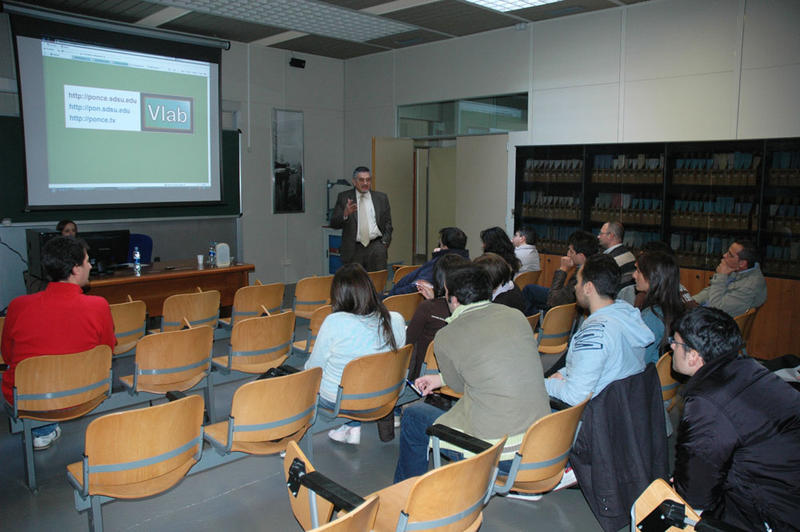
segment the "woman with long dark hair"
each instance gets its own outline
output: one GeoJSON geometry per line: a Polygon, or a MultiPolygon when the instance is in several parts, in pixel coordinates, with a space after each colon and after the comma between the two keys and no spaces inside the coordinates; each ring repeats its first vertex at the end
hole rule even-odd
{"type": "Polygon", "coordinates": [[[483,246],[484,253],[494,253],[502,257],[508,263],[512,270],[512,277],[516,275],[521,266],[521,262],[517,257],[515,251],[515,247],[506,233],[501,227],[492,227],[481,231],[480,236],[483,246]]]}
{"type": "MultiPolygon", "coordinates": [[[[320,405],[326,408],[333,408],[344,367],[352,360],[361,356],[397,349],[405,343],[405,321],[399,313],[388,311],[381,301],[366,271],[360,264],[348,264],[341,267],[334,276],[331,287],[332,313],[324,320],[305,368],[321,367],[323,372],[320,394],[320,405]]],[[[360,422],[350,422],[327,433],[331,439],[352,444],[360,443],[360,422]]]]}
{"type": "Polygon", "coordinates": [[[646,252],[638,258],[633,276],[636,283],[636,290],[645,293],[644,303],[640,309],[643,321],[654,332],[655,340],[645,351],[645,363],[656,362],[661,355],[668,347],[666,340],[672,333],[670,325],[675,319],[682,315],[685,309],[680,293],[680,279],[679,268],[673,256],[662,252],[646,252]]]}

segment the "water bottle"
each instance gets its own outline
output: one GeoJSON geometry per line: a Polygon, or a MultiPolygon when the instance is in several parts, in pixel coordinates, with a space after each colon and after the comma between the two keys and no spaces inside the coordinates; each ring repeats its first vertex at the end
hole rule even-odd
{"type": "Polygon", "coordinates": [[[216,242],[211,241],[208,253],[208,262],[210,267],[215,267],[216,263],[216,242]]]}
{"type": "Polygon", "coordinates": [[[136,276],[141,276],[141,257],[140,252],[138,246],[135,246],[133,252],[134,272],[136,276]]]}

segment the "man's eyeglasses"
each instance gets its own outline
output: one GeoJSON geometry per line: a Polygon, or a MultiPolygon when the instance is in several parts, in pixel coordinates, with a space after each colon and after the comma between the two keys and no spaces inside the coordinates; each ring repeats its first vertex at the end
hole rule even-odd
{"type": "Polygon", "coordinates": [[[678,342],[675,340],[674,336],[671,336],[667,338],[667,341],[669,345],[679,345],[684,347],[684,349],[694,349],[686,343],[678,342]]]}

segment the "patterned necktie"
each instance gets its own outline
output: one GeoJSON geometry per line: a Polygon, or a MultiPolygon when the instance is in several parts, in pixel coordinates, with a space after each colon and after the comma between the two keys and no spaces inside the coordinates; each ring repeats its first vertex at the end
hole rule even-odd
{"type": "Polygon", "coordinates": [[[366,194],[359,193],[358,208],[358,241],[365,247],[367,247],[370,241],[369,234],[369,220],[367,203],[366,194]]]}

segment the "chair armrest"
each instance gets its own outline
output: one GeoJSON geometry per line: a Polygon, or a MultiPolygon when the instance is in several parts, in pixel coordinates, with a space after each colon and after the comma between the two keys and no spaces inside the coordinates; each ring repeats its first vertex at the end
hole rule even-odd
{"type": "Polygon", "coordinates": [[[426,434],[432,437],[436,437],[442,440],[457,446],[474,454],[478,454],[490,448],[492,445],[485,441],[447,426],[439,424],[434,424],[426,429],[426,434]]]}
{"type": "Polygon", "coordinates": [[[349,512],[365,502],[365,499],[317,471],[305,473],[305,463],[296,457],[290,466],[287,483],[292,494],[296,497],[301,485],[332,503],[335,511],[342,510],[349,512]]]}
{"type": "Polygon", "coordinates": [[[181,391],[169,391],[165,394],[168,401],[172,402],[186,397],[185,393],[181,391]]]}

